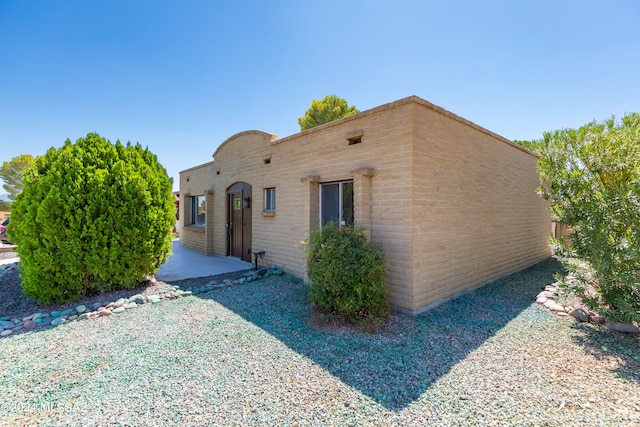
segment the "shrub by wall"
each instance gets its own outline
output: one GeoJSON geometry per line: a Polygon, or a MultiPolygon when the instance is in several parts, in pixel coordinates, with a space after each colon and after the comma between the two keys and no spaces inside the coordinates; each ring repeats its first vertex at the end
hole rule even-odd
{"type": "Polygon", "coordinates": [[[171,253],[171,231],[175,221],[175,210],[172,192],[172,181],[152,153],[139,145],[112,143],[96,134],[89,134],[73,143],[68,139],[60,149],[52,148],[43,156],[37,158],[35,166],[24,172],[24,189],[15,200],[8,232],[13,242],[17,244],[24,293],[42,303],[71,302],[87,295],[120,288],[131,288],[144,281],[147,275],[155,274],[171,253]]]}
{"type": "Polygon", "coordinates": [[[361,227],[338,227],[334,224],[329,224],[312,233],[308,241],[307,262],[309,285],[309,297],[311,304],[324,314],[358,324],[368,329],[378,327],[389,313],[389,305],[385,297],[384,273],[387,269],[381,245],[368,242],[361,227]]]}
{"type": "Polygon", "coordinates": [[[571,228],[570,238],[553,240],[557,252],[570,274],[566,282],[570,290],[580,295],[589,308],[597,311],[612,322],[640,323],[640,114],[631,112],[618,121],[610,119],[600,124],[593,122],[576,129],[565,129],[545,133],[543,139],[535,142],[540,158],[538,165],[542,185],[541,195],[552,202],[551,210],[555,219],[571,228]]]}

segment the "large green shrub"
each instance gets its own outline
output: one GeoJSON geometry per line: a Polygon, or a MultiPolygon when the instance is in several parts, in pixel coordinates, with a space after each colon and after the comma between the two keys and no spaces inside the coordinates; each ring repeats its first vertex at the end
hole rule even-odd
{"type": "Polygon", "coordinates": [[[383,251],[381,245],[371,243],[367,239],[361,227],[339,227],[331,223],[312,233],[308,241],[307,260],[310,302],[322,313],[367,327],[377,327],[389,313],[389,305],[385,297],[384,274],[386,267],[383,251]]]}
{"type": "Polygon", "coordinates": [[[640,323],[640,115],[636,113],[624,116],[620,122],[610,119],[601,124],[593,122],[578,129],[566,129],[545,133],[543,139],[535,142],[540,157],[538,165],[542,184],[541,192],[544,197],[552,202],[552,213],[555,219],[569,226],[572,231],[569,240],[558,239],[553,242],[565,265],[571,274],[568,282],[572,290],[580,294],[587,305],[613,321],[640,323]]]}
{"type": "Polygon", "coordinates": [[[17,244],[24,293],[42,303],[70,302],[87,295],[120,288],[131,288],[144,281],[147,275],[154,274],[171,253],[171,231],[175,221],[175,210],[172,192],[172,181],[152,153],[138,145],[112,143],[96,134],[89,134],[73,143],[68,139],[60,149],[51,148],[44,156],[38,157],[34,166],[26,170],[23,176],[24,187],[12,206],[12,214],[8,232],[13,242],[17,244]]]}

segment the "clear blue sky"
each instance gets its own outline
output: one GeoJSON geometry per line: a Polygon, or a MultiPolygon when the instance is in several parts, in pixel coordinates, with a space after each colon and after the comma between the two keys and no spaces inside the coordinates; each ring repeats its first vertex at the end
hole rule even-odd
{"type": "Polygon", "coordinates": [[[297,120],[313,101],[334,93],[363,111],[414,94],[510,139],[539,139],[543,132],[640,111],[640,2],[636,0],[512,0],[494,1],[362,0],[285,1],[125,0],[0,0],[0,162],[23,153],[38,155],[94,131],[111,140],[138,142],[156,154],[178,187],[179,171],[209,161],[218,144],[236,133],[256,128],[284,137],[299,131],[297,120]]]}

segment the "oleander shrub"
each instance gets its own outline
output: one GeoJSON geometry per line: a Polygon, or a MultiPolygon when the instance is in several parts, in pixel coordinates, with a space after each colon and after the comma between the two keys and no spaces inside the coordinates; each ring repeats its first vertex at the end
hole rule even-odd
{"type": "Polygon", "coordinates": [[[307,264],[309,284],[308,292],[310,303],[324,315],[357,324],[366,329],[376,329],[389,314],[389,305],[385,297],[385,287],[384,276],[386,265],[382,246],[368,241],[362,227],[337,227],[333,222],[312,233],[307,243],[307,264]]]}
{"type": "Polygon", "coordinates": [[[564,282],[566,286],[581,297],[587,306],[613,321],[640,324],[640,114],[632,113],[626,115],[619,121],[612,119],[599,123],[593,122],[576,129],[566,129],[545,133],[543,139],[535,142],[539,158],[538,167],[542,185],[540,192],[543,197],[551,202],[552,217],[571,228],[569,239],[551,239],[569,274],[564,282]]]}
{"type": "Polygon", "coordinates": [[[112,143],[96,134],[89,134],[73,143],[68,140],[58,149],[52,148],[43,156],[38,157],[34,166],[23,172],[24,188],[14,201],[8,233],[15,244],[19,255],[23,293],[45,304],[75,301],[85,296],[111,290],[132,288],[146,280],[148,275],[155,274],[171,253],[171,232],[175,222],[175,211],[171,180],[153,153],[137,144],[112,143]]]}

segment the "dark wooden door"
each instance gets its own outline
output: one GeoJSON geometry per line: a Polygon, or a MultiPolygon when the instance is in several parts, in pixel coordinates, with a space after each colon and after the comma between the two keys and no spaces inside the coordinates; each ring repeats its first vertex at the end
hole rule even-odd
{"type": "Polygon", "coordinates": [[[251,206],[252,202],[251,197],[251,185],[241,182],[233,185],[228,189],[228,215],[229,237],[229,255],[251,262],[251,206]]]}

